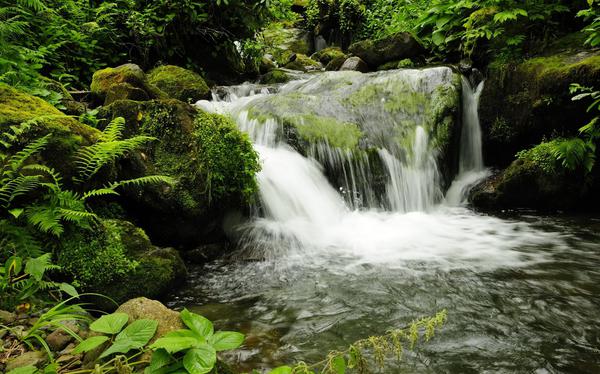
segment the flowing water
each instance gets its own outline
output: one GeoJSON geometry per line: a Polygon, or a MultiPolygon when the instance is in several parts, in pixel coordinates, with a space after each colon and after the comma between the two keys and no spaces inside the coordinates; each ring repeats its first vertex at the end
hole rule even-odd
{"type": "MultiPolygon", "coordinates": [[[[240,369],[269,368],[284,363],[321,361],[329,350],[342,349],[355,340],[403,326],[415,318],[434,314],[441,309],[448,310],[448,323],[433,340],[408,357],[403,364],[390,363],[385,372],[445,372],[458,373],[503,372],[544,373],[567,372],[600,373],[600,272],[595,265],[600,261],[599,219],[556,218],[522,214],[499,217],[477,214],[464,206],[469,187],[488,173],[483,164],[477,104],[482,85],[473,87],[464,79],[462,83],[462,121],[458,175],[445,195],[431,128],[424,113],[411,113],[411,143],[398,150],[384,141],[374,141],[376,158],[362,158],[326,143],[314,144],[301,154],[281,136],[282,124],[277,116],[252,120],[248,110],[289,91],[314,95],[323,93],[323,80],[336,80],[332,75],[289,83],[277,93],[260,88],[237,88],[211,102],[198,102],[203,109],[232,115],[242,130],[251,135],[263,165],[258,177],[261,200],[255,217],[228,230],[241,247],[233,258],[217,261],[193,270],[188,286],[172,295],[170,306],[191,308],[214,320],[219,328],[243,331],[248,337],[244,348],[226,357],[240,369]],[[376,178],[382,180],[383,189],[374,188],[376,178]]],[[[360,76],[352,79],[389,81],[395,79],[412,82],[412,89],[429,92],[450,79],[444,68],[360,76]]],[[[395,117],[376,117],[374,108],[365,108],[360,128],[376,129],[377,125],[390,126],[395,117]]],[[[329,101],[322,110],[347,118],[354,116],[329,101]]]]}

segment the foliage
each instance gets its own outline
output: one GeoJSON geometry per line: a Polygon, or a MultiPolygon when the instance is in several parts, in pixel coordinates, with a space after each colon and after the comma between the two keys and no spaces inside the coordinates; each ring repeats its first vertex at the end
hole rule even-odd
{"type": "Polygon", "coordinates": [[[409,327],[401,329],[395,329],[382,336],[374,336],[354,342],[347,350],[341,352],[335,351],[328,354],[325,360],[311,365],[301,362],[292,367],[284,366],[271,370],[268,374],[299,374],[330,373],[343,374],[349,369],[354,370],[359,373],[368,373],[370,364],[365,354],[370,353],[374,365],[385,372],[387,355],[394,355],[397,361],[401,361],[403,353],[406,348],[413,350],[421,337],[427,342],[433,337],[437,328],[441,327],[446,320],[447,314],[444,309],[433,317],[421,319],[413,322],[409,327]]]}
{"type": "Polygon", "coordinates": [[[600,45],[600,1],[596,0],[587,0],[589,7],[588,9],[579,11],[576,15],[591,23],[582,30],[588,35],[588,37],[585,43],[593,47],[600,45]]]}
{"type": "Polygon", "coordinates": [[[414,28],[418,19],[429,7],[431,0],[373,0],[366,7],[364,20],[360,28],[359,37],[366,39],[371,38],[377,39],[400,32],[412,31],[414,28]]]}
{"type": "Polygon", "coordinates": [[[358,0],[311,0],[307,9],[306,14],[307,23],[309,27],[314,28],[324,25],[330,25],[338,27],[341,32],[346,35],[352,35],[364,19],[366,10],[365,5],[358,0]]]}
{"type": "Polygon", "coordinates": [[[184,309],[180,314],[182,320],[188,328],[171,332],[156,340],[150,347],[154,351],[150,365],[146,371],[147,374],[166,372],[175,372],[183,369],[191,374],[202,374],[210,372],[216,364],[216,352],[238,348],[243,343],[244,335],[240,333],[227,331],[214,331],[213,323],[204,317],[184,309]]]}

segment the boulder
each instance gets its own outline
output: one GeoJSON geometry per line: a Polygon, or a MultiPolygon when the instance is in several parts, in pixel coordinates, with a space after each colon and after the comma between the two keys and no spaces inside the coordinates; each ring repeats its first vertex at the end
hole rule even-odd
{"type": "Polygon", "coordinates": [[[346,59],[342,65],[339,69],[341,71],[358,71],[364,73],[368,72],[369,71],[369,67],[368,66],[363,60],[358,57],[351,57],[347,59],[346,59]]]}
{"type": "Polygon", "coordinates": [[[129,318],[128,324],[130,324],[139,319],[151,319],[157,321],[158,325],[156,333],[150,343],[150,344],[160,337],[172,331],[186,328],[180,317],[179,313],[168,308],[160,302],[143,297],[140,297],[129,300],[121,305],[120,305],[116,312],[128,314],[129,318]]]}
{"type": "Polygon", "coordinates": [[[206,113],[178,100],[156,100],[147,102],[118,101],[104,108],[98,115],[108,119],[120,116],[126,119],[128,133],[141,133],[159,138],[145,152],[129,159],[127,165],[123,165],[123,178],[133,178],[153,174],[168,175],[179,180],[174,187],[156,186],[145,186],[142,193],[124,191],[127,210],[136,217],[137,221],[149,234],[153,242],[161,246],[194,247],[206,240],[205,235],[220,232],[220,219],[227,209],[241,207],[256,189],[255,174],[259,168],[257,156],[247,136],[239,131],[230,119],[219,115],[206,113]]]}
{"type": "Polygon", "coordinates": [[[328,65],[331,61],[337,58],[345,58],[348,56],[338,47],[329,47],[321,50],[315,53],[310,58],[320,62],[325,66],[328,65]]]}
{"type": "Polygon", "coordinates": [[[106,94],[106,98],[103,105],[108,105],[118,100],[126,100],[145,101],[150,99],[150,98],[147,92],[140,88],[136,87],[129,83],[124,82],[122,83],[117,83],[109,87],[106,94]]]}
{"type": "Polygon", "coordinates": [[[301,54],[308,55],[312,54],[314,50],[312,37],[310,33],[303,29],[299,28],[291,27],[287,24],[282,22],[273,22],[265,29],[262,32],[267,53],[273,56],[273,60],[281,66],[288,62],[290,55],[295,54],[301,54]]]}
{"type": "Polygon", "coordinates": [[[0,128],[2,132],[10,126],[17,125],[28,121],[32,125],[29,131],[22,135],[22,140],[26,141],[52,134],[48,144],[41,153],[41,162],[60,172],[65,182],[69,181],[74,174],[74,166],[72,157],[79,147],[91,144],[96,141],[101,134],[98,130],[79,122],[75,119],[66,115],[42,99],[27,94],[0,82],[0,128]]]}
{"type": "Polygon", "coordinates": [[[150,83],[156,86],[172,98],[187,102],[195,103],[196,101],[210,98],[210,89],[202,77],[198,74],[192,71],[176,66],[170,65],[166,65],[155,68],[148,73],[148,79],[150,83]]]}
{"type": "Polygon", "coordinates": [[[277,68],[277,67],[276,63],[272,60],[273,55],[265,54],[261,59],[261,61],[259,67],[259,72],[262,74],[266,74],[272,71],[277,68]]]}
{"type": "Polygon", "coordinates": [[[292,79],[290,75],[283,71],[278,69],[275,69],[262,76],[260,79],[260,83],[265,84],[273,84],[286,83],[292,79]]]}
{"type": "Polygon", "coordinates": [[[134,64],[125,64],[115,68],[108,68],[100,70],[94,73],[91,85],[91,91],[100,101],[104,102],[112,86],[117,84],[126,83],[138,89],[144,90],[149,98],[165,98],[166,94],[148,82],[147,76],[139,66],[134,64]]]}
{"type": "MultiPolygon", "coordinates": [[[[119,303],[137,296],[157,297],[168,291],[186,276],[186,268],[177,251],[167,248],[158,248],[153,245],[143,230],[126,221],[118,220],[103,220],[91,230],[73,230],[66,233],[58,252],[58,262],[66,273],[79,283],[83,291],[104,294],[119,303]]],[[[110,309],[111,302],[99,300],[100,306],[110,309]]]]}
{"type": "Polygon", "coordinates": [[[349,52],[365,61],[370,67],[374,69],[383,64],[394,60],[398,61],[408,58],[413,58],[422,55],[425,51],[421,44],[409,33],[405,32],[401,32],[376,40],[365,40],[352,44],[348,49],[349,52]]]}
{"type": "MultiPolygon", "coordinates": [[[[58,328],[50,333],[45,339],[48,346],[53,352],[58,352],[64,349],[67,345],[75,340],[74,338],[62,329],[58,328]]],[[[72,323],[66,324],[68,328],[77,333],[79,329],[76,325],[72,323]]]]}
{"type": "Polygon", "coordinates": [[[314,60],[307,56],[303,54],[297,54],[292,57],[291,61],[286,64],[285,68],[292,70],[302,71],[303,72],[317,71],[323,69],[323,65],[319,62],[314,60]]]}
{"type": "Polygon", "coordinates": [[[600,52],[571,48],[557,51],[548,51],[546,55],[529,58],[522,62],[504,61],[493,61],[488,68],[487,77],[480,101],[479,110],[482,130],[484,158],[487,164],[505,168],[512,162],[517,152],[539,143],[545,138],[557,136],[569,137],[578,135],[578,129],[589,121],[591,116],[586,110],[588,103],[584,101],[572,101],[569,89],[570,84],[575,83],[590,87],[600,87],[600,52]]]}

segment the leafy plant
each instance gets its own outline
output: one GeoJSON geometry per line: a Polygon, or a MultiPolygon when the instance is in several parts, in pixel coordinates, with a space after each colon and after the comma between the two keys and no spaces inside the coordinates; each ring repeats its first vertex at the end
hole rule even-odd
{"type": "Polygon", "coordinates": [[[600,45],[600,2],[597,0],[587,0],[589,7],[588,9],[582,10],[577,13],[577,16],[582,18],[586,21],[591,22],[583,30],[588,36],[586,42],[589,46],[594,47],[600,45]]]}
{"type": "Polygon", "coordinates": [[[374,336],[354,342],[347,350],[330,352],[325,359],[317,363],[309,365],[302,361],[294,366],[282,366],[271,370],[268,374],[305,374],[326,373],[344,374],[349,369],[361,373],[369,373],[370,363],[365,354],[371,353],[373,364],[381,370],[385,370],[386,364],[386,355],[394,355],[396,360],[401,361],[405,348],[414,349],[420,338],[428,341],[435,335],[435,330],[441,327],[447,318],[447,313],[444,309],[433,317],[425,318],[415,321],[409,326],[405,328],[392,330],[381,336],[374,336]]]}
{"type": "Polygon", "coordinates": [[[146,370],[146,374],[163,373],[175,373],[184,370],[191,374],[202,374],[210,372],[216,364],[216,352],[238,348],[244,342],[244,335],[238,332],[222,331],[214,332],[213,323],[204,317],[184,309],[180,314],[182,320],[188,329],[174,331],[156,340],[150,347],[154,351],[150,365],[146,370]]]}

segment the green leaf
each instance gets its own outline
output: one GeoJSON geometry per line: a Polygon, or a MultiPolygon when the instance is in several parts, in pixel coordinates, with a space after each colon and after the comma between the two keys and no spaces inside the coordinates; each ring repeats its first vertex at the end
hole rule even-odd
{"type": "Polygon", "coordinates": [[[237,348],[243,344],[244,340],[244,335],[240,333],[236,332],[224,331],[218,331],[209,339],[209,343],[213,346],[216,351],[220,351],[229,350],[237,348]]]}
{"type": "Polygon", "coordinates": [[[443,45],[446,39],[443,33],[441,32],[437,32],[437,31],[432,34],[432,39],[433,43],[437,46],[443,45]]]}
{"type": "Polygon", "coordinates": [[[207,344],[202,344],[197,347],[188,351],[185,355],[183,359],[183,363],[186,370],[191,374],[204,374],[210,372],[213,368],[216,362],[216,352],[214,348],[207,344]]]}
{"type": "Polygon", "coordinates": [[[108,334],[115,334],[119,332],[125,325],[128,321],[129,318],[127,314],[123,313],[114,313],[112,314],[104,315],[90,325],[90,329],[93,331],[108,334]]]}
{"type": "Polygon", "coordinates": [[[109,340],[109,337],[105,336],[94,336],[89,338],[88,338],[80,343],[72,352],[73,354],[77,354],[86,352],[90,351],[99,346],[103,343],[109,340]]]}
{"type": "Polygon", "coordinates": [[[170,353],[175,353],[184,350],[192,348],[202,343],[196,336],[178,336],[170,333],[156,340],[150,347],[152,349],[164,349],[170,353]]]}
{"type": "Polygon", "coordinates": [[[78,297],[79,295],[75,287],[67,283],[62,283],[59,285],[59,289],[64,292],[71,297],[78,297]]]}
{"type": "Polygon", "coordinates": [[[269,374],[291,374],[292,372],[292,368],[288,366],[280,366],[270,371],[269,374]]]}
{"type": "Polygon", "coordinates": [[[21,367],[13,369],[6,374],[32,374],[37,372],[39,370],[34,366],[30,366],[21,367]]]}
{"type": "Polygon", "coordinates": [[[103,358],[115,353],[125,353],[133,349],[138,349],[144,347],[154,335],[158,326],[158,322],[154,320],[142,319],[134,322],[125,328],[122,332],[118,334],[112,346],[107,349],[99,358],[103,358]]]}
{"type": "Polygon", "coordinates": [[[9,210],[9,212],[13,217],[18,219],[21,216],[24,211],[24,209],[22,208],[17,208],[9,210]]]}
{"type": "Polygon", "coordinates": [[[200,315],[190,312],[185,308],[180,314],[181,317],[186,326],[188,326],[191,330],[195,332],[199,335],[203,337],[208,338],[213,335],[214,330],[212,322],[206,318],[200,315]]]}
{"type": "Polygon", "coordinates": [[[159,350],[154,351],[152,355],[151,360],[149,367],[149,371],[152,372],[156,371],[168,365],[172,362],[172,358],[170,354],[166,350],[162,349],[157,349],[159,350]]]}
{"type": "Polygon", "coordinates": [[[346,363],[343,357],[341,356],[337,356],[333,359],[332,364],[332,366],[336,373],[339,374],[345,374],[346,368],[346,363]]]}
{"type": "Polygon", "coordinates": [[[51,254],[47,253],[37,258],[32,258],[27,261],[25,267],[25,273],[29,274],[34,278],[39,281],[42,279],[44,274],[47,267],[50,262],[50,258],[51,254]]]}

